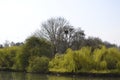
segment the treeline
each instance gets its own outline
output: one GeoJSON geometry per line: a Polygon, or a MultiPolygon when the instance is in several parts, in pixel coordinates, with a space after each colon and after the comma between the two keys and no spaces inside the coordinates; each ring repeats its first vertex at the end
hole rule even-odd
{"type": "Polygon", "coordinates": [[[85,34],[84,31],[79,28],[77,28],[77,29],[70,25],[68,21],[63,18],[51,18],[44,22],[43,23],[41,26],[41,30],[36,31],[33,35],[25,40],[25,42],[19,45],[13,44],[15,45],[9,46],[7,46],[3,48],[0,48],[0,70],[9,70],[18,71],[35,72],[39,72],[43,73],[50,72],[75,72],[73,73],[82,72],[95,72],[100,71],[109,72],[114,71],[119,72],[120,68],[120,52],[118,47],[114,44],[112,44],[108,42],[103,42],[101,39],[93,37],[85,38],[85,34]]]}
{"type": "Polygon", "coordinates": [[[50,42],[47,41],[43,39],[40,39],[35,37],[31,37],[27,39],[23,45],[17,46],[8,47],[2,48],[0,50],[0,69],[3,70],[9,69],[7,70],[21,71],[36,72],[40,70],[41,71],[46,71],[46,68],[48,72],[48,68],[47,66],[49,62],[50,57],[52,57],[51,53],[52,51],[50,42]]]}
{"type": "Polygon", "coordinates": [[[85,36],[84,29],[83,31],[80,27],[76,28],[74,26],[70,25],[70,24],[66,19],[59,17],[57,18],[51,18],[41,24],[40,30],[35,31],[34,36],[41,38],[44,38],[48,40],[53,46],[53,55],[55,55],[57,53],[63,53],[69,48],[74,49],[72,50],[77,50],[83,47],[88,46],[92,47],[93,51],[96,47],[97,49],[100,45],[104,45],[109,48],[110,47],[117,47],[117,45],[109,43],[110,42],[103,41],[99,38],[95,37],[90,37],[86,38],[85,36]]]}
{"type": "Polygon", "coordinates": [[[16,43],[12,41],[13,42],[9,42],[7,39],[3,44],[0,44],[0,48],[2,48],[14,46],[18,46],[23,45],[23,42],[18,42],[16,43]]]}
{"type": "Polygon", "coordinates": [[[0,70],[10,70],[17,71],[36,72],[44,73],[49,72],[63,72],[61,73],[69,72],[73,73],[86,72],[90,72],[94,73],[99,72],[103,72],[107,73],[112,72],[120,72],[120,52],[118,48],[114,47],[108,48],[104,46],[99,46],[99,48],[95,48],[93,51],[92,47],[82,47],[81,49],[77,50],[73,50],[69,48],[63,53],[56,53],[54,57],[52,54],[52,46],[50,42],[44,39],[42,39],[35,37],[29,37],[24,44],[20,46],[16,46],[8,47],[0,49],[0,70]]]}

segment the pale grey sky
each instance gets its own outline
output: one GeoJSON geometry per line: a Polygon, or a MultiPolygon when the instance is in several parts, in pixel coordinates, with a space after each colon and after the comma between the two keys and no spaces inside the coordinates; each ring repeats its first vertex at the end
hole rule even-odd
{"type": "Polygon", "coordinates": [[[101,38],[103,41],[107,41],[120,45],[120,36],[119,38],[120,32],[120,0],[0,0],[0,43],[6,42],[4,41],[7,40],[16,42],[23,41],[31,34],[31,33],[40,28],[40,24],[48,19],[52,17],[61,17],[59,16],[66,18],[71,24],[72,25],[76,27],[80,27],[84,30],[86,35],[88,36],[92,36],[101,38]]]}

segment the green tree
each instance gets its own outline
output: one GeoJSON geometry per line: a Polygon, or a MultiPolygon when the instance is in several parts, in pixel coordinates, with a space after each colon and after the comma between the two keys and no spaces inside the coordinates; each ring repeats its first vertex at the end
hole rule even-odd
{"type": "Polygon", "coordinates": [[[23,49],[24,49],[24,52],[29,54],[31,56],[44,56],[51,57],[52,55],[52,51],[51,47],[52,49],[51,43],[46,40],[45,39],[32,36],[33,37],[31,37],[27,39],[23,49]]]}
{"type": "Polygon", "coordinates": [[[26,71],[28,66],[29,66],[29,60],[34,56],[38,56],[39,57],[44,56],[51,57],[51,52],[52,52],[51,48],[51,44],[49,42],[42,38],[38,38],[33,36],[29,38],[28,38],[24,44],[25,45],[21,46],[21,48],[18,52],[15,59],[16,60],[14,65],[13,68],[13,69],[26,71]]]}

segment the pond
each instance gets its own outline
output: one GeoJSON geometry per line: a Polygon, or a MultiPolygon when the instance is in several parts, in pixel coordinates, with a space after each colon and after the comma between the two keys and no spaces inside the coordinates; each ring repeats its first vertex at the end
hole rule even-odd
{"type": "Polygon", "coordinates": [[[1,71],[0,74],[0,80],[120,80],[120,78],[116,77],[118,78],[113,78],[109,77],[105,78],[104,76],[104,78],[96,77],[77,77],[65,76],[61,76],[49,75],[35,74],[30,73],[16,72],[5,72],[1,71]]]}

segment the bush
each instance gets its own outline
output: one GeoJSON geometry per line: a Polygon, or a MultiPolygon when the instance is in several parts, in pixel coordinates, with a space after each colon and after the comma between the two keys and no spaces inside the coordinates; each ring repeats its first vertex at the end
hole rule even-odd
{"type": "Polygon", "coordinates": [[[45,57],[41,57],[36,56],[32,57],[31,58],[29,61],[29,65],[27,69],[28,72],[48,72],[48,68],[49,58],[45,57]]]}
{"type": "Polygon", "coordinates": [[[116,48],[109,48],[108,47],[106,56],[104,56],[104,61],[105,59],[107,63],[107,67],[109,70],[117,68],[116,67],[116,65],[119,60],[120,62],[120,51],[116,48]]]}
{"type": "Polygon", "coordinates": [[[120,61],[116,64],[116,67],[119,71],[120,69],[120,61]]]}
{"type": "Polygon", "coordinates": [[[102,70],[106,70],[107,68],[107,62],[105,61],[101,61],[100,64],[100,69],[102,70]]]}
{"type": "Polygon", "coordinates": [[[28,53],[23,53],[22,50],[21,48],[20,52],[19,50],[15,58],[15,64],[13,66],[14,71],[15,70],[26,71],[26,68],[28,65],[29,56],[28,53]]]}
{"type": "Polygon", "coordinates": [[[91,48],[89,47],[84,47],[79,50],[75,51],[76,56],[73,57],[76,58],[75,61],[76,64],[74,65],[77,65],[77,71],[82,71],[80,70],[85,71],[86,71],[90,70],[93,66],[93,60],[91,54],[91,48]]]}
{"type": "Polygon", "coordinates": [[[75,72],[76,70],[76,66],[74,58],[75,54],[74,56],[74,51],[70,49],[67,49],[66,54],[64,56],[64,62],[63,67],[69,72],[75,72]]]}
{"type": "Polygon", "coordinates": [[[9,47],[1,49],[0,50],[0,65],[1,67],[5,67],[11,69],[15,63],[15,58],[17,54],[17,52],[19,49],[19,47],[13,46],[14,47],[9,47]]]}
{"type": "Polygon", "coordinates": [[[3,49],[0,49],[0,67],[6,67],[7,65],[6,54],[5,54],[3,49]]]}
{"type": "Polygon", "coordinates": [[[91,48],[89,47],[85,47],[80,50],[73,51],[72,49],[67,49],[67,50],[64,54],[63,56],[63,54],[55,55],[55,58],[52,59],[49,64],[50,65],[49,69],[51,70],[49,71],[56,72],[72,72],[85,71],[86,69],[86,71],[91,69],[93,64],[93,61],[91,55],[91,48]]]}
{"type": "Polygon", "coordinates": [[[63,54],[59,54],[57,53],[53,59],[52,57],[52,59],[49,63],[49,71],[56,72],[66,72],[65,66],[63,69],[64,62],[65,64],[64,59],[64,55],[63,54]]]}

